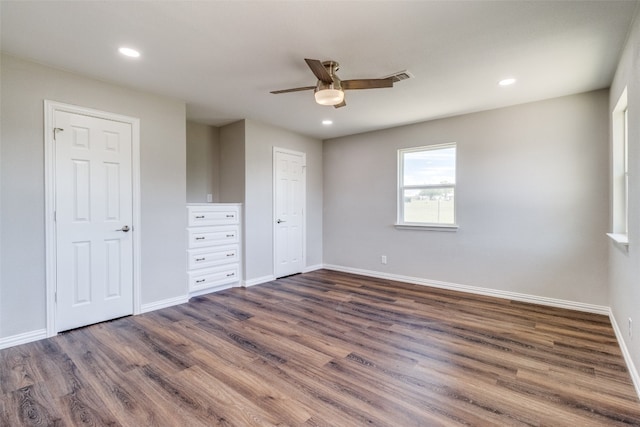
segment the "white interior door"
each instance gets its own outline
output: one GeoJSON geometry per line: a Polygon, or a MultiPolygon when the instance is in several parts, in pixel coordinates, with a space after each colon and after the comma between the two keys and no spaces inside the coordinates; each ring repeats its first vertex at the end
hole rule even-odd
{"type": "Polygon", "coordinates": [[[56,299],[56,331],[62,331],[127,315],[133,314],[132,147],[132,124],[62,111],[54,111],[55,157],[56,299]]]}
{"type": "Polygon", "coordinates": [[[275,260],[274,275],[280,277],[302,272],[305,264],[304,255],[305,224],[304,217],[305,193],[306,189],[305,176],[306,154],[274,147],[274,256],[275,260]]]}

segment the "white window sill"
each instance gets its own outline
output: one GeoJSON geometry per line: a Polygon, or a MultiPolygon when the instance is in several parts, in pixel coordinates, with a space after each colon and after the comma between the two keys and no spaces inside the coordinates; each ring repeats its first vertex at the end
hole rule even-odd
{"type": "Polygon", "coordinates": [[[618,244],[623,246],[628,247],[629,243],[627,234],[609,233],[607,233],[607,236],[611,239],[618,244]]]}
{"type": "Polygon", "coordinates": [[[447,225],[425,224],[398,223],[393,226],[398,229],[408,229],[426,231],[436,231],[453,232],[457,232],[458,228],[458,225],[447,225]]]}

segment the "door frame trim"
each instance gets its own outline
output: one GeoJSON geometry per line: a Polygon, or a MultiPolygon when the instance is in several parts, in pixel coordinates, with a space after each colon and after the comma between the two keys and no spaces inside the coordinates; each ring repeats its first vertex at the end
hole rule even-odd
{"type": "Polygon", "coordinates": [[[276,157],[278,152],[293,155],[301,156],[302,160],[302,175],[303,179],[302,194],[302,204],[303,208],[302,213],[302,263],[303,263],[301,272],[303,272],[306,266],[306,218],[307,220],[306,209],[307,177],[306,170],[306,153],[279,147],[273,146],[272,175],[273,175],[272,192],[272,224],[273,254],[273,277],[277,278],[276,269],[277,271],[277,259],[276,218],[277,214],[276,205],[277,198],[276,193],[277,184],[276,179],[276,167],[277,169],[276,157]]]}
{"type": "Polygon", "coordinates": [[[55,112],[60,111],[83,115],[130,124],[132,133],[132,201],[133,217],[132,221],[133,267],[133,314],[141,314],[141,258],[140,189],[140,120],[136,118],[74,105],[44,99],[44,169],[45,191],[45,273],[46,295],[46,325],[47,337],[57,336],[56,321],[56,257],[55,200],[55,150],[53,128],[55,112]]]}

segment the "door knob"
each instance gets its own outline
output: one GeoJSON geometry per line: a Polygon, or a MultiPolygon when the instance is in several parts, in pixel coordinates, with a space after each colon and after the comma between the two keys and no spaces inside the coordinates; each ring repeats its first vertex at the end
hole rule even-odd
{"type": "Polygon", "coordinates": [[[128,225],[124,225],[121,229],[114,230],[117,231],[128,232],[130,229],[128,225]]]}
{"type": "Polygon", "coordinates": [[[277,221],[278,224],[286,222],[286,221],[279,219],[277,221]]]}

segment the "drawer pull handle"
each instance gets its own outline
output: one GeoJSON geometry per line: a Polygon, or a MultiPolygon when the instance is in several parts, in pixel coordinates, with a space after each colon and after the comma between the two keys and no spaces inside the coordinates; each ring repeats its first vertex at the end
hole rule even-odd
{"type": "Polygon", "coordinates": [[[205,279],[202,279],[194,281],[197,283],[201,283],[205,282],[205,279]]]}
{"type": "Polygon", "coordinates": [[[228,238],[235,237],[235,235],[233,234],[229,234],[225,236],[228,238]]]}
{"type": "Polygon", "coordinates": [[[195,216],[196,219],[203,219],[206,217],[203,215],[201,216],[195,216]]]}
{"type": "Polygon", "coordinates": [[[226,257],[232,257],[236,254],[232,253],[228,253],[227,255],[226,253],[226,257]]]}
{"type": "Polygon", "coordinates": [[[196,237],[195,240],[205,240],[205,237],[196,237]]]}
{"type": "Polygon", "coordinates": [[[235,273],[230,273],[226,274],[227,277],[231,277],[235,275],[235,273]]]}
{"type": "Polygon", "coordinates": [[[229,218],[233,218],[236,216],[232,214],[227,214],[226,217],[229,218]]]}
{"type": "Polygon", "coordinates": [[[201,258],[196,258],[195,260],[196,262],[201,261],[203,261],[207,259],[204,257],[201,258]]]}

